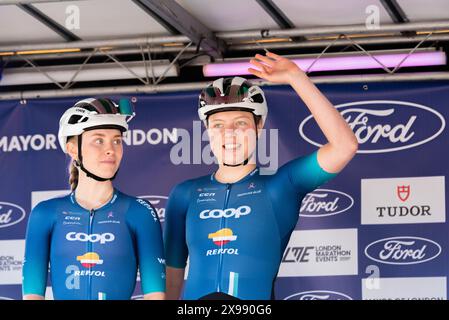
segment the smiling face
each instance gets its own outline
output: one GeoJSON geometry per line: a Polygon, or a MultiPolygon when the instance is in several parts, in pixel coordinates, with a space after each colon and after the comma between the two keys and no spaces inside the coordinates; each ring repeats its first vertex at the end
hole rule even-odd
{"type": "MultiPolygon", "coordinates": [[[[208,132],[210,140],[210,146],[219,164],[237,165],[242,163],[252,155],[256,147],[257,142],[256,135],[256,125],[254,117],[251,112],[243,111],[226,111],[216,113],[209,116],[208,121],[208,132]]],[[[258,129],[261,129],[263,124],[259,120],[258,129]]]]}
{"type": "MultiPolygon", "coordinates": [[[[96,175],[103,178],[110,178],[117,172],[123,155],[122,136],[121,132],[117,129],[96,129],[87,131],[82,134],[82,150],[83,164],[86,169],[96,175]]],[[[67,149],[72,158],[78,159],[78,152],[76,140],[70,140],[67,144],[67,149]]]]}

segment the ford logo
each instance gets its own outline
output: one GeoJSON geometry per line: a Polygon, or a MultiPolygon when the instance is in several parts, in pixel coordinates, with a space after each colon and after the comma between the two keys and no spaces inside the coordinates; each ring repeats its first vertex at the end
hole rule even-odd
{"type": "Polygon", "coordinates": [[[441,253],[442,249],[439,244],[431,240],[423,238],[410,236],[402,236],[400,237],[394,237],[378,240],[368,245],[365,249],[365,255],[370,259],[380,263],[396,265],[406,265],[422,263],[429,261],[436,258],[441,253]]]}
{"type": "Polygon", "coordinates": [[[345,294],[333,291],[319,290],[316,290],[312,291],[306,291],[294,294],[283,299],[285,300],[353,300],[351,297],[345,294]]]}
{"type": "Polygon", "coordinates": [[[138,197],[148,201],[153,205],[156,210],[160,223],[164,222],[165,218],[165,208],[168,197],[164,196],[152,195],[143,195],[145,196],[140,196],[138,197]]]}
{"type": "Polygon", "coordinates": [[[11,226],[20,222],[25,218],[26,214],[24,209],[17,205],[10,203],[4,202],[0,202],[0,228],[7,227],[11,226]]]}
{"type": "MultiPolygon", "coordinates": [[[[401,101],[379,100],[374,100],[370,101],[361,101],[342,104],[335,106],[347,122],[357,138],[359,143],[359,149],[356,153],[383,153],[396,151],[413,148],[431,141],[439,136],[443,131],[445,127],[445,119],[441,114],[427,106],[415,103],[401,101]]],[[[299,126],[299,133],[302,138],[311,144],[320,147],[324,145],[311,137],[321,137],[322,135],[311,114],[301,122],[299,126]]]]}
{"type": "Polygon", "coordinates": [[[348,210],[353,206],[354,202],[353,198],[349,195],[345,193],[339,191],[328,189],[317,189],[312,192],[307,194],[303,199],[301,204],[299,216],[306,217],[323,217],[335,215],[344,212],[348,210]]]}

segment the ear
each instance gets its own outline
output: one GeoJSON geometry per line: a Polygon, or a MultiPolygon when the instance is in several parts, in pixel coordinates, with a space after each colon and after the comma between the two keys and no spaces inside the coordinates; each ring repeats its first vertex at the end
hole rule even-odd
{"type": "Polygon", "coordinates": [[[69,154],[72,159],[77,160],[78,160],[78,151],[77,138],[72,138],[67,141],[66,146],[67,153],[69,154]]]}
{"type": "Polygon", "coordinates": [[[262,117],[260,117],[258,122],[257,123],[257,127],[258,131],[262,130],[264,126],[264,122],[262,117]]]}

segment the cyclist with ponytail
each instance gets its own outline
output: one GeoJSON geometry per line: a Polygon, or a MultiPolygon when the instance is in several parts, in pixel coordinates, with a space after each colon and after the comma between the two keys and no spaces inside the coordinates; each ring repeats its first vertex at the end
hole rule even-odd
{"type": "Polygon", "coordinates": [[[40,203],[31,211],[26,234],[25,257],[23,269],[23,291],[24,299],[44,300],[47,283],[47,273],[50,263],[51,284],[54,298],[68,300],[115,300],[130,299],[135,288],[138,269],[144,299],[163,299],[165,295],[165,264],[160,223],[154,208],[146,201],[124,194],[114,187],[112,182],[117,175],[123,154],[122,136],[128,129],[128,122],[134,115],[131,105],[125,101],[118,104],[109,99],[96,99],[90,98],[78,102],[64,113],[60,120],[58,138],[62,151],[71,157],[70,180],[71,193],[67,196],[51,199],[40,203]]]}

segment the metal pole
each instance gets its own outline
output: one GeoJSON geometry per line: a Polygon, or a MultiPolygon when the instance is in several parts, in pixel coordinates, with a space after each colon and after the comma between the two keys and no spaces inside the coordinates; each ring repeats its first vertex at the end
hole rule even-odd
{"type": "Polygon", "coordinates": [[[185,36],[149,36],[145,37],[124,38],[113,40],[98,40],[76,41],[60,43],[49,43],[29,45],[18,45],[0,46],[0,52],[7,52],[28,51],[58,49],[74,49],[110,47],[118,47],[143,46],[150,44],[180,43],[189,42],[189,38],[185,36]]]}
{"type": "Polygon", "coordinates": [[[449,29],[449,21],[444,21],[415,22],[396,24],[380,24],[379,28],[372,28],[368,29],[366,25],[349,25],[326,27],[297,28],[293,29],[257,30],[238,31],[230,32],[220,32],[216,33],[216,37],[224,40],[237,39],[252,39],[278,37],[296,37],[301,36],[324,35],[353,34],[369,34],[376,33],[381,34],[387,32],[414,31],[432,31],[440,29],[445,30],[449,29]]]}
{"type": "MultiPolygon", "coordinates": [[[[270,30],[253,30],[238,32],[220,32],[216,34],[217,38],[225,40],[232,39],[258,39],[270,37],[292,37],[316,35],[362,34],[408,31],[419,31],[428,30],[433,31],[449,29],[449,21],[437,21],[435,22],[421,22],[397,24],[390,24],[382,25],[377,29],[367,29],[365,25],[355,25],[331,27],[306,28],[302,29],[270,30]]],[[[72,41],[74,42],[36,44],[32,45],[0,46],[0,52],[7,52],[26,51],[56,49],[90,48],[105,47],[143,46],[148,44],[181,43],[187,43],[191,40],[185,36],[160,36],[154,37],[149,36],[145,37],[125,38],[113,40],[72,41]]],[[[395,39],[400,39],[400,37],[395,37],[395,39]]]]}
{"type": "Polygon", "coordinates": [[[92,96],[112,94],[132,94],[147,93],[151,94],[163,92],[171,92],[195,90],[199,90],[210,83],[207,82],[199,82],[197,83],[171,84],[160,84],[156,86],[152,85],[148,86],[133,86],[111,87],[90,88],[63,90],[49,90],[13,92],[0,94],[0,100],[34,99],[49,98],[71,97],[78,96],[92,96]]]}
{"type": "MultiPolygon", "coordinates": [[[[413,37],[389,37],[355,38],[352,40],[359,44],[389,44],[404,43],[419,42],[426,39],[426,41],[449,41],[449,35],[435,34],[427,38],[426,34],[413,37]]],[[[320,47],[324,47],[333,42],[333,46],[342,46],[351,45],[352,41],[345,39],[340,39],[336,41],[328,40],[315,40],[304,42],[278,42],[280,43],[273,42],[264,44],[267,48],[274,49],[288,49],[297,48],[320,47]]],[[[248,44],[244,45],[233,45],[229,46],[229,50],[256,50],[260,49],[260,46],[256,44],[248,44]]]]}
{"type": "MultiPolygon", "coordinates": [[[[199,90],[209,84],[209,82],[197,82],[193,83],[169,84],[142,86],[105,87],[95,88],[87,88],[64,90],[19,91],[0,94],[0,100],[13,100],[30,99],[53,98],[81,96],[88,96],[120,94],[136,94],[143,93],[152,94],[164,92],[195,91],[199,90]]],[[[329,76],[311,77],[312,81],[317,84],[326,83],[351,83],[358,82],[363,83],[378,82],[401,81],[422,81],[449,80],[449,72],[430,72],[426,73],[413,73],[391,74],[367,75],[333,76],[329,76]]],[[[263,86],[279,85],[261,80],[254,80],[253,82],[263,86]]]]}
{"type": "MultiPolygon", "coordinates": [[[[40,3],[59,2],[63,2],[74,1],[72,0],[0,0],[0,6],[3,5],[10,5],[27,4],[40,3]]],[[[81,0],[77,0],[75,1],[79,1],[81,0]]],[[[84,1],[86,0],[82,0],[80,1],[84,1]]]]}
{"type": "MultiPolygon", "coordinates": [[[[69,58],[83,58],[88,56],[94,51],[83,51],[81,52],[57,53],[42,54],[38,54],[22,55],[32,60],[52,59],[69,58]]],[[[103,50],[103,52],[96,52],[95,56],[102,55],[106,55],[103,53],[108,53],[114,55],[121,55],[138,54],[142,52],[140,48],[135,49],[125,49],[107,50],[103,50]]],[[[184,45],[180,46],[173,46],[151,47],[150,50],[152,53],[156,53],[179,52],[185,46],[184,45]]],[[[22,58],[16,55],[9,56],[3,56],[4,61],[10,61],[23,60],[22,58]]],[[[185,50],[184,52],[196,52],[196,48],[192,47],[185,50]]]]}

